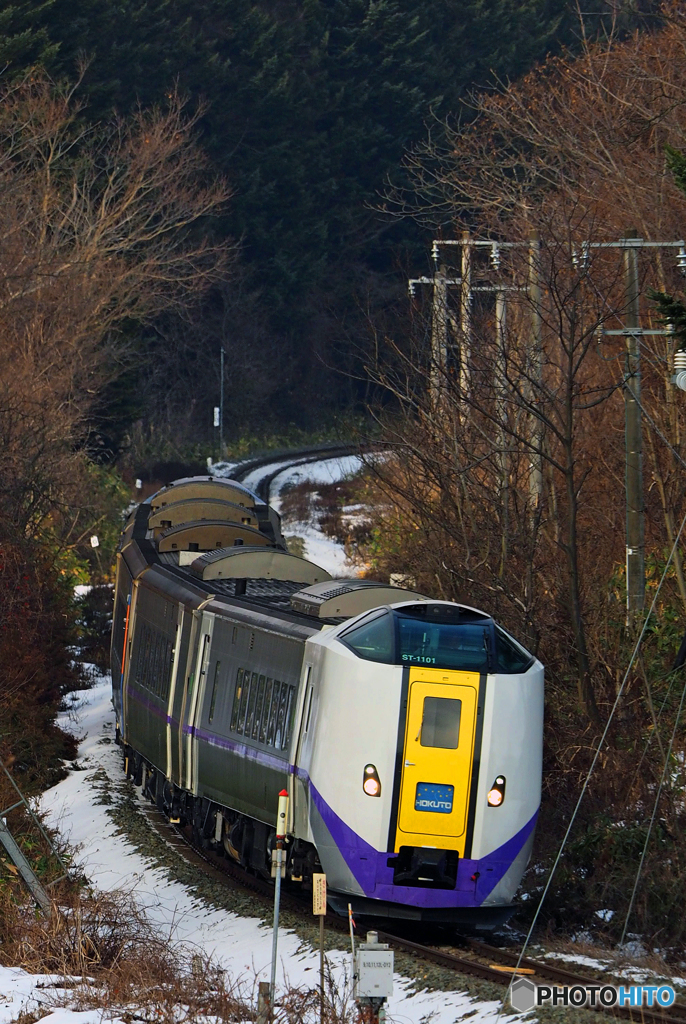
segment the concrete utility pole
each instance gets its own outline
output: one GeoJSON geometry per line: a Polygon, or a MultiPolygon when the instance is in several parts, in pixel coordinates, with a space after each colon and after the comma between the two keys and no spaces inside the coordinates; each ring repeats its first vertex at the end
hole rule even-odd
{"type": "Polygon", "coordinates": [[[682,271],[686,270],[686,250],[684,240],[668,241],[647,241],[638,236],[638,231],[631,229],[617,242],[586,242],[582,248],[588,254],[591,249],[621,248],[624,252],[625,286],[625,326],[618,330],[602,330],[604,335],[622,335],[626,338],[625,389],[625,457],[626,525],[626,570],[627,604],[626,625],[631,626],[643,614],[645,601],[645,583],[644,500],[643,496],[640,340],[643,335],[668,335],[670,330],[656,329],[641,329],[640,324],[640,295],[638,271],[638,255],[641,248],[678,248],[677,265],[682,271]]]}
{"type": "Polygon", "coordinates": [[[496,378],[497,396],[497,405],[500,435],[499,442],[500,479],[502,528],[501,537],[501,575],[503,572],[508,553],[509,513],[509,467],[508,438],[505,426],[507,413],[506,376],[506,320],[507,310],[505,289],[497,288],[495,295],[496,356],[497,364],[496,378]]]}
{"type": "MultiPolygon", "coordinates": [[[[626,283],[626,369],[625,378],[629,385],[625,390],[626,542],[627,612],[627,624],[642,614],[644,607],[645,577],[644,505],[642,459],[642,429],[640,399],[641,391],[640,362],[639,311],[638,248],[633,246],[625,249],[624,256],[626,283]]],[[[638,233],[634,230],[626,233],[626,239],[638,239],[638,233]]]]}
{"type": "MultiPolygon", "coordinates": [[[[529,245],[529,298],[531,306],[531,342],[529,358],[530,398],[532,404],[542,381],[542,327],[540,271],[540,241],[538,232],[532,232],[529,245]]],[[[543,440],[541,420],[531,415],[531,440],[536,450],[532,452],[529,485],[531,508],[532,512],[538,509],[542,498],[543,484],[543,468],[541,448],[543,440]]]]}
{"type": "Polygon", "coordinates": [[[472,246],[469,231],[464,231],[462,236],[461,259],[460,320],[461,331],[460,354],[460,388],[463,396],[468,394],[470,382],[470,371],[469,367],[471,355],[472,339],[471,308],[472,299],[471,282],[472,246]]]}
{"type": "Polygon", "coordinates": [[[219,417],[220,421],[219,426],[220,434],[219,457],[219,461],[222,461],[224,457],[224,377],[225,351],[222,345],[220,355],[220,413],[219,417]]]}
{"type": "Polygon", "coordinates": [[[448,326],[447,291],[448,282],[445,265],[441,264],[434,275],[431,343],[430,391],[432,409],[437,410],[440,404],[441,396],[446,384],[445,378],[447,367],[448,326]]]}

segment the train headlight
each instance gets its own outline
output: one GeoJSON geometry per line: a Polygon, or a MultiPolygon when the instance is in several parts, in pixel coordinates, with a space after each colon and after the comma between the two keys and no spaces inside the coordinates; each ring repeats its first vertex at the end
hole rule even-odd
{"type": "Polygon", "coordinates": [[[504,776],[498,775],[487,795],[487,801],[489,806],[496,807],[500,806],[504,800],[506,780],[504,776]]]}
{"type": "Polygon", "coordinates": [[[367,764],[364,769],[363,776],[363,783],[362,788],[366,795],[373,797],[379,797],[381,794],[381,784],[376,767],[372,764],[367,764]]]}

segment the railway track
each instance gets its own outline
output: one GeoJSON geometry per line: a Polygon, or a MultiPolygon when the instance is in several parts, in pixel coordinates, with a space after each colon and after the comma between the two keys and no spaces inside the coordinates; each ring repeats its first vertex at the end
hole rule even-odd
{"type": "Polygon", "coordinates": [[[285,471],[298,466],[329,459],[359,454],[362,449],[359,443],[343,442],[330,442],[311,446],[310,448],[270,453],[238,464],[231,472],[232,478],[244,483],[245,478],[256,470],[273,466],[274,470],[264,475],[253,489],[263,501],[269,502],[272,484],[275,478],[285,471]]]}
{"type": "MultiPolygon", "coordinates": [[[[461,975],[493,983],[506,990],[513,976],[512,968],[518,967],[536,983],[548,982],[559,985],[580,986],[611,984],[612,980],[587,977],[543,961],[525,957],[518,963],[520,954],[473,939],[464,940],[468,951],[455,952],[451,948],[423,945],[392,932],[378,930],[379,940],[417,960],[432,964],[461,975]]],[[[188,830],[170,824],[157,808],[141,802],[140,807],[149,823],[163,839],[189,861],[216,878],[230,879],[264,899],[267,905],[273,900],[273,889],[270,883],[251,874],[232,862],[200,848],[192,841],[188,830]]],[[[650,1024],[686,1024],[686,1004],[676,1003],[665,1010],[644,1007],[594,1007],[593,1011],[623,1020],[640,1021],[650,1024]]],[[[281,906],[311,919],[310,897],[301,897],[282,888],[281,906]]],[[[326,916],[326,928],[347,936],[349,923],[342,918],[326,916]]]]}

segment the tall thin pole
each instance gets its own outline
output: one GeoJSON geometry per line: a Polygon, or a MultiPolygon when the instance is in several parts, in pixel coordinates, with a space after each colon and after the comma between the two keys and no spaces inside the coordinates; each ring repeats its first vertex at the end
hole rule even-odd
{"type": "Polygon", "coordinates": [[[277,951],[281,885],[281,874],[288,816],[288,805],[289,799],[287,790],[282,790],[279,794],[276,830],[276,863],[273,932],[270,990],[270,1021],[274,1020],[274,1012],[276,985],[277,951]]]}
{"type": "Polygon", "coordinates": [[[464,231],[462,236],[461,257],[460,324],[461,329],[460,356],[460,388],[463,398],[469,393],[470,374],[469,370],[472,340],[471,307],[472,298],[471,285],[472,246],[469,231],[464,231]]]}
{"type": "Polygon", "coordinates": [[[508,440],[505,428],[505,421],[507,413],[506,388],[506,367],[505,363],[506,345],[506,292],[499,287],[496,291],[496,308],[495,312],[496,332],[496,387],[498,418],[500,426],[499,447],[502,530],[501,547],[501,573],[503,572],[508,553],[509,514],[509,473],[508,440]]]}
{"type": "Polygon", "coordinates": [[[324,1024],[324,1008],[325,974],[324,939],[324,915],[319,915],[319,933],[320,955],[320,1024],[324,1024]]]}
{"type": "Polygon", "coordinates": [[[435,411],[439,407],[441,394],[445,386],[445,379],[447,359],[447,275],[445,265],[439,265],[434,276],[431,345],[430,394],[432,407],[435,411]]]}
{"type": "MultiPolygon", "coordinates": [[[[531,405],[535,402],[542,380],[542,329],[540,267],[540,241],[538,232],[531,232],[529,247],[529,298],[531,306],[531,344],[529,360],[529,390],[531,405]]],[[[529,480],[530,503],[532,512],[538,509],[541,501],[543,485],[542,460],[542,447],[543,435],[541,422],[532,413],[531,418],[531,440],[534,447],[530,462],[531,466],[529,480]]]]}
{"type": "MultiPolygon", "coordinates": [[[[639,316],[638,247],[629,245],[624,250],[626,282],[626,318],[627,336],[625,406],[626,478],[626,565],[627,587],[627,626],[631,625],[644,610],[645,581],[643,480],[642,475],[642,428],[640,402],[641,387],[640,370],[640,339],[637,333],[639,316]]],[[[626,233],[626,239],[637,238],[637,231],[626,233]]]]}
{"type": "Polygon", "coordinates": [[[219,426],[220,434],[219,461],[222,461],[224,457],[224,373],[225,351],[222,345],[220,353],[220,413],[219,417],[220,421],[219,426]]]}

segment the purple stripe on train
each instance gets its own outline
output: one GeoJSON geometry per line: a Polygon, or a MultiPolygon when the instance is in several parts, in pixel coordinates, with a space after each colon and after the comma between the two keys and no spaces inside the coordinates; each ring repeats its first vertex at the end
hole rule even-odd
{"type": "Polygon", "coordinates": [[[387,862],[393,855],[386,851],[378,851],[359,836],[335,813],[310,781],[311,796],[335,844],[367,897],[422,907],[449,907],[480,906],[503,877],[532,834],[538,815],[538,809],[521,830],[500,847],[479,860],[461,858],[458,864],[458,876],[455,890],[426,889],[393,885],[393,869],[387,862]]]}
{"type": "MultiPolygon", "coordinates": [[[[183,725],[183,732],[211,745],[226,749],[239,756],[276,770],[293,774],[307,784],[313,801],[336,846],[366,896],[381,900],[424,907],[451,907],[480,906],[503,877],[532,834],[538,815],[538,809],[520,831],[499,848],[479,860],[462,858],[458,864],[458,876],[455,890],[426,889],[393,885],[393,868],[386,863],[393,854],[386,851],[378,851],[351,829],[331,808],[310,780],[306,771],[262,750],[193,726],[183,725]]],[[[135,698],[157,716],[172,724],[178,724],[135,688],[135,698]]]]}

